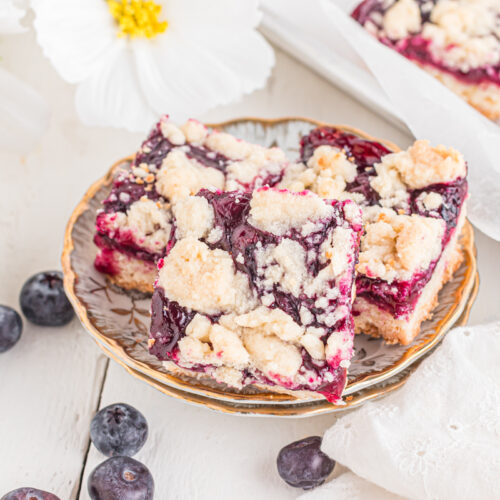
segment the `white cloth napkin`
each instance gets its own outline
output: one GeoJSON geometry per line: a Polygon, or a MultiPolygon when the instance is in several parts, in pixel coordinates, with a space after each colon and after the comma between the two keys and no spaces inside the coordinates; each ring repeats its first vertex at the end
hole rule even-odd
{"type": "Polygon", "coordinates": [[[325,434],[322,447],[324,452],[351,470],[321,487],[302,496],[302,500],[366,500],[407,498],[411,499],[468,500],[474,499],[487,500],[500,498],[500,321],[488,325],[457,328],[448,333],[441,346],[424,361],[401,389],[383,399],[365,404],[359,409],[340,418],[325,434]]]}
{"type": "MultiPolygon", "coordinates": [[[[281,32],[304,41],[308,48],[308,58],[314,67],[320,64],[335,66],[335,72],[341,73],[342,79],[348,86],[347,75],[351,75],[351,85],[355,90],[367,67],[371,71],[370,76],[379,88],[374,89],[389,102],[389,106],[407,125],[417,138],[428,139],[433,143],[457,147],[465,156],[469,165],[469,178],[472,197],[469,204],[469,218],[474,224],[491,237],[500,241],[500,127],[485,118],[432,77],[398,54],[377,41],[347,15],[360,0],[263,0],[263,7],[267,16],[282,28],[281,32]]],[[[370,80],[363,80],[365,86],[370,80]]]]}

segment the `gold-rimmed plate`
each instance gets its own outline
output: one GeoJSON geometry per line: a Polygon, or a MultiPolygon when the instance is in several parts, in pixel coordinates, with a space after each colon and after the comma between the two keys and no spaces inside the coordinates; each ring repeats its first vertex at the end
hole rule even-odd
{"type": "MultiPolygon", "coordinates": [[[[134,374],[163,391],[180,398],[224,411],[218,402],[231,406],[238,405],[244,410],[233,413],[265,413],[281,407],[283,412],[292,415],[294,406],[303,415],[348,408],[386,391],[387,387],[397,384],[397,376],[433,348],[471,305],[476,274],[476,267],[473,232],[472,227],[467,222],[462,237],[464,261],[451,280],[443,287],[432,319],[423,324],[419,335],[410,346],[387,345],[383,340],[357,334],[355,341],[356,353],[351,366],[343,405],[333,405],[323,400],[305,400],[248,387],[240,391],[233,390],[209,380],[200,380],[172,374],[154,357],[147,352],[147,333],[149,326],[149,297],[137,292],[127,292],[110,284],[92,265],[97,250],[92,242],[96,211],[101,207],[101,202],[108,194],[117,169],[129,167],[130,157],[116,163],[106,175],[89,189],[73,213],[67,227],[62,259],[66,291],[86,329],[90,332],[104,351],[134,374]]],[[[275,120],[264,120],[253,118],[244,118],[211,126],[247,140],[268,146],[276,145],[285,150],[291,159],[297,158],[299,138],[323,123],[302,118],[287,118],[275,120]]],[[[343,129],[369,139],[373,138],[351,127],[337,126],[343,129]]],[[[377,139],[395,152],[398,147],[387,141],[377,139]]]]}

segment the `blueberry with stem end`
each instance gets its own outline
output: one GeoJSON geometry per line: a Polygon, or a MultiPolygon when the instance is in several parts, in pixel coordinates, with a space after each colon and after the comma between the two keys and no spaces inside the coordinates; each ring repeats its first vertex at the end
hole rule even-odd
{"type": "Polygon", "coordinates": [[[324,453],[320,450],[322,438],[318,436],[312,436],[292,443],[281,449],[277,458],[277,463],[278,473],[285,482],[291,486],[306,490],[314,488],[322,484],[332,471],[335,465],[335,461],[331,459],[324,453]]]}
{"type": "Polygon", "coordinates": [[[20,304],[23,313],[29,321],[37,325],[44,326],[61,326],[70,322],[74,315],[73,309],[65,293],[63,285],[63,274],[59,271],[48,271],[35,274],[25,282],[22,288],[20,296],[20,304]]]}
{"type": "Polygon", "coordinates": [[[20,315],[13,309],[7,306],[0,305],[0,354],[12,348],[18,341],[22,333],[23,325],[20,315]]]}
{"type": "Polygon", "coordinates": [[[140,450],[146,441],[148,434],[148,426],[145,418],[138,410],[127,404],[121,403],[117,403],[108,406],[99,411],[94,417],[91,423],[90,432],[91,439],[93,443],[100,452],[109,457],[118,455],[133,456],[140,450]]]}
{"type": "Polygon", "coordinates": [[[118,456],[110,458],[96,467],[89,476],[88,483],[88,491],[92,500],[152,500],[154,493],[154,482],[151,474],[145,465],[129,457],[123,456],[118,456]]]}
{"type": "Polygon", "coordinates": [[[53,494],[48,492],[29,487],[24,487],[12,491],[4,495],[0,500],[60,500],[60,498],[53,494]]]}

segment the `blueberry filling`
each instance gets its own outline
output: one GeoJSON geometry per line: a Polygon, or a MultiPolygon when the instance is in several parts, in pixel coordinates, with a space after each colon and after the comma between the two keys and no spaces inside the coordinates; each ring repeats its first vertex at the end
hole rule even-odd
{"type": "Polygon", "coordinates": [[[155,341],[149,351],[159,359],[164,360],[171,359],[173,351],[179,341],[185,334],[186,327],[194,317],[195,313],[181,306],[176,301],[169,301],[165,296],[162,288],[156,288],[152,296],[151,311],[151,326],[150,330],[151,336],[155,341]]]}
{"type": "MultiPolygon", "coordinates": [[[[397,51],[407,58],[420,63],[431,66],[452,75],[459,80],[469,84],[479,84],[484,82],[493,83],[500,86],[500,65],[475,68],[465,71],[453,68],[434,58],[429,49],[430,41],[423,38],[421,34],[417,34],[398,41],[391,40],[386,37],[380,39],[381,42],[397,51]]],[[[365,0],[351,14],[354,19],[362,25],[369,21],[377,25],[381,29],[381,24],[375,22],[372,16],[375,13],[383,15],[386,10],[383,6],[382,0],[365,0]]],[[[430,21],[431,10],[426,9],[422,10],[422,5],[429,2],[426,0],[416,0],[420,7],[422,24],[430,21]]],[[[431,0],[434,4],[438,0],[431,0]]]]}
{"type": "Polygon", "coordinates": [[[163,161],[170,151],[176,148],[181,148],[189,158],[197,160],[206,167],[211,167],[221,171],[225,172],[229,159],[225,156],[217,152],[208,149],[204,147],[195,146],[189,143],[178,146],[173,144],[167,139],[163,135],[161,131],[161,121],[153,129],[137,155],[134,164],[139,166],[141,163],[152,164],[159,170],[163,161]]]}
{"type": "Polygon", "coordinates": [[[347,157],[353,159],[357,167],[357,175],[354,181],[347,184],[346,190],[352,193],[358,193],[363,194],[369,204],[376,204],[379,199],[379,195],[370,185],[370,180],[375,174],[374,165],[380,162],[381,158],[392,152],[381,144],[367,140],[331,127],[321,127],[312,131],[309,135],[305,136],[301,139],[301,160],[305,165],[312,156],[316,148],[322,145],[327,145],[341,149],[345,151],[347,157]]]}
{"type": "Polygon", "coordinates": [[[153,263],[163,256],[163,254],[157,254],[149,252],[140,247],[131,239],[117,240],[111,238],[105,234],[97,233],[94,237],[94,242],[99,249],[104,250],[116,250],[128,256],[153,263]]]}
{"type": "Polygon", "coordinates": [[[140,200],[144,196],[154,201],[158,200],[160,196],[154,189],[146,190],[145,184],[138,184],[127,178],[119,178],[114,182],[113,189],[109,197],[103,201],[104,213],[126,212],[132,203],[140,200]]]}
{"type": "Polygon", "coordinates": [[[396,281],[390,284],[386,281],[376,278],[370,278],[366,276],[359,275],[356,280],[356,289],[357,297],[362,297],[370,302],[387,311],[396,317],[406,316],[412,312],[420,295],[422,290],[428,282],[432,275],[438,260],[431,262],[430,267],[426,270],[413,276],[410,281],[396,281]]]}
{"type": "Polygon", "coordinates": [[[435,184],[423,189],[410,191],[410,212],[425,216],[435,216],[429,211],[421,208],[417,200],[420,195],[424,192],[434,192],[440,194],[443,199],[443,203],[437,211],[438,216],[445,221],[447,227],[443,243],[443,247],[447,244],[453,231],[456,226],[462,205],[466,198],[468,190],[468,185],[465,178],[461,178],[449,184],[435,184]]]}

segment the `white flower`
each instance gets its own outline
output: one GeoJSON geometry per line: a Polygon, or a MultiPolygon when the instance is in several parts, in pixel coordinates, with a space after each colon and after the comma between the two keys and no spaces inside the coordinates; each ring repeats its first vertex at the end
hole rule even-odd
{"type": "Polygon", "coordinates": [[[31,0],[36,17],[34,22],[38,40],[45,54],[66,81],[77,84],[76,107],[79,115],[86,124],[122,127],[134,131],[146,131],[162,113],[167,113],[177,121],[198,115],[215,106],[228,103],[264,85],[274,63],[274,55],[272,49],[255,29],[261,17],[256,0],[98,0],[31,0]]]}
{"type": "MultiPolygon", "coordinates": [[[[39,140],[48,125],[49,117],[49,111],[46,103],[35,90],[8,72],[3,66],[0,53],[0,150],[8,150],[23,153],[29,152],[39,140]]],[[[27,11],[21,3],[14,0],[0,0],[0,37],[7,34],[20,33],[27,30],[20,22],[27,11]]]]}

